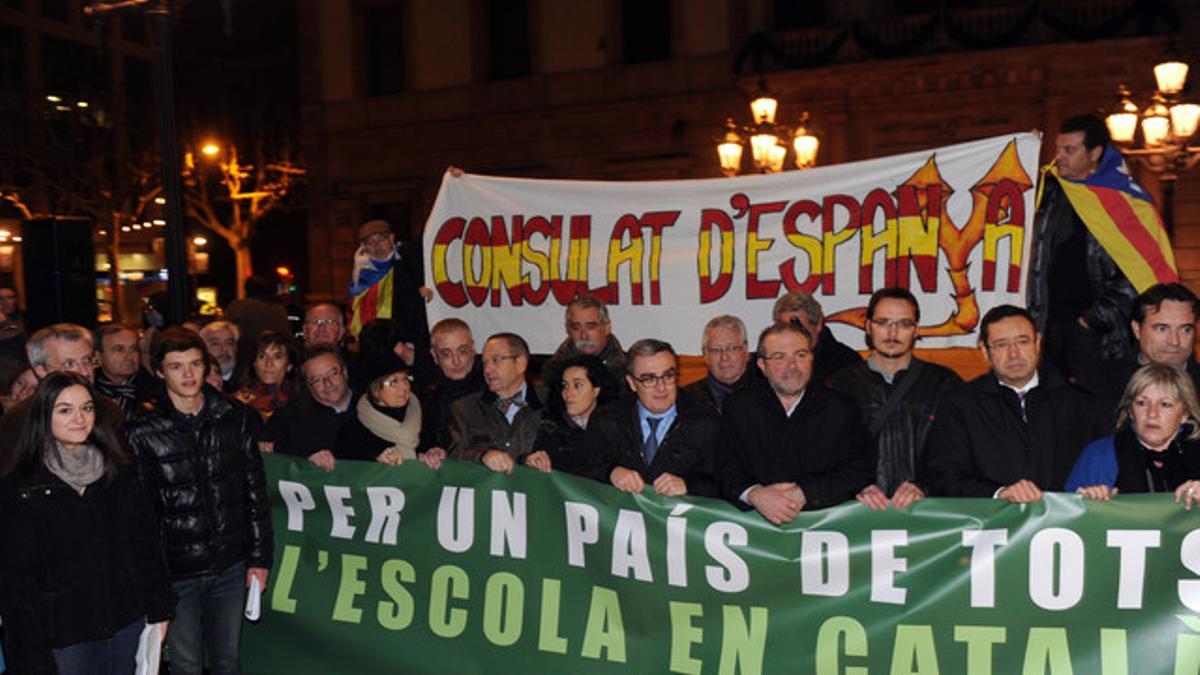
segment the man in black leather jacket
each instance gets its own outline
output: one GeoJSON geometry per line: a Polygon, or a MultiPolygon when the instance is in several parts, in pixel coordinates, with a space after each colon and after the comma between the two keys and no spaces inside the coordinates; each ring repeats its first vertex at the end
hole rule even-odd
{"type": "Polygon", "coordinates": [[[153,357],[155,373],[165,381],[165,394],[144,404],[126,425],[127,444],[137,459],[139,473],[152,497],[160,524],[175,593],[179,598],[175,619],[167,636],[167,651],[172,673],[201,674],[207,652],[211,674],[239,672],[238,649],[245,592],[253,579],[264,590],[274,554],[269,499],[261,458],[257,446],[261,423],[257,412],[203,384],[208,364],[204,342],[194,333],[178,327],[166,330],[153,357]]]}
{"type": "Polygon", "coordinates": [[[917,359],[913,354],[919,328],[919,307],[916,299],[907,289],[891,287],[875,291],[868,303],[866,317],[866,342],[871,351],[867,360],[845,368],[832,376],[828,383],[831,388],[855,400],[874,441],[878,454],[876,481],[859,493],[858,500],[872,508],[885,509],[889,503],[901,509],[924,497],[924,490],[917,484],[916,471],[922,460],[927,439],[939,404],[952,389],[961,384],[961,379],[952,371],[942,366],[917,359]]]}
{"type": "MultiPolygon", "coordinates": [[[[1102,359],[1121,359],[1133,355],[1128,328],[1132,303],[1137,292],[1109,254],[1078,216],[1057,180],[1044,174],[1040,205],[1034,217],[1033,243],[1028,269],[1026,305],[1038,331],[1044,335],[1046,352],[1053,365],[1067,375],[1078,375],[1083,365],[1076,355],[1099,351],[1102,359]]],[[[1055,163],[1060,179],[1082,181],[1096,170],[1110,139],[1104,123],[1093,115],[1071,117],[1064,122],[1056,139],[1055,163]]]]}

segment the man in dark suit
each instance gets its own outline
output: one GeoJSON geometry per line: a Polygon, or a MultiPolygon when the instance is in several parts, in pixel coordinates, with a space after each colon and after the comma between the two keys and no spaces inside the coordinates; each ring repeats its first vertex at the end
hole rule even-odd
{"type": "Polygon", "coordinates": [[[1074,461],[1086,443],[1106,433],[1095,414],[1091,396],[1062,379],[1048,362],[1040,368],[1042,340],[1028,311],[1008,304],[992,308],[981,321],[979,345],[992,370],[961,387],[943,403],[932,428],[926,458],[928,484],[932,496],[999,498],[1014,503],[1040,502],[1044,491],[1061,490],[1074,461]]]}
{"type": "Polygon", "coordinates": [[[1186,287],[1178,283],[1152,285],[1134,300],[1130,327],[1136,342],[1137,352],[1133,357],[1111,360],[1094,359],[1078,374],[1078,383],[1094,396],[1098,414],[1111,424],[1115,424],[1118,404],[1129,380],[1137,369],[1148,364],[1166,365],[1186,372],[1200,391],[1200,368],[1194,358],[1197,297],[1186,287]]]}
{"type": "Polygon", "coordinates": [[[493,334],[483,345],[482,359],[486,390],[466,395],[451,405],[451,430],[452,444],[449,453],[451,459],[481,462],[494,471],[508,473],[531,451],[540,424],[543,405],[534,387],[527,379],[529,348],[524,339],[512,333],[493,334]]]}
{"type": "Polygon", "coordinates": [[[764,330],[759,338],[757,364],[767,378],[729,395],[722,412],[717,456],[723,497],[742,508],[754,508],[776,525],[792,521],[802,510],[821,509],[851,500],[875,480],[876,452],[855,403],[839,393],[813,383],[813,339],[800,322],[776,323],[764,330]]]}
{"type": "Polygon", "coordinates": [[[659,340],[645,339],[634,343],[627,352],[629,372],[624,378],[636,396],[622,398],[598,413],[589,427],[602,457],[602,472],[615,487],[626,492],[638,493],[650,484],[657,493],[667,496],[695,495],[716,496],[713,449],[718,423],[715,412],[678,389],[678,358],[670,344],[659,340]]]}
{"type": "Polygon", "coordinates": [[[705,326],[702,342],[702,349],[707,369],[707,377],[682,388],[685,392],[719,413],[727,396],[731,393],[746,386],[759,376],[756,369],[750,368],[747,331],[742,319],[726,314],[712,318],[705,326]]]}

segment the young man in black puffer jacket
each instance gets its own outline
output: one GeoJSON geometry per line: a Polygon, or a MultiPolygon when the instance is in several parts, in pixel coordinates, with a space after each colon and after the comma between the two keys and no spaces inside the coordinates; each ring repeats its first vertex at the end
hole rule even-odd
{"type": "Polygon", "coordinates": [[[261,423],[257,413],[204,384],[208,362],[203,341],[195,333],[178,327],[166,330],[153,357],[154,370],[166,385],[162,395],[145,403],[132,417],[125,428],[129,449],[136,455],[140,477],[153,497],[176,594],[180,597],[167,639],[167,653],[173,675],[201,673],[207,651],[212,674],[238,673],[238,647],[245,590],[256,577],[260,588],[265,589],[273,552],[269,499],[262,462],[257,446],[261,423]]]}

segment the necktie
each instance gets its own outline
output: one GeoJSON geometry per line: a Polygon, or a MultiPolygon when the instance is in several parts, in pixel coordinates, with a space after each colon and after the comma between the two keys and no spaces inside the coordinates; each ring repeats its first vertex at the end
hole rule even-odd
{"type": "Polygon", "coordinates": [[[1021,406],[1022,418],[1024,422],[1028,422],[1026,406],[1026,398],[1029,392],[1027,391],[1019,391],[1017,393],[1020,405],[1021,406]]]}
{"type": "Polygon", "coordinates": [[[523,397],[519,392],[510,397],[504,398],[497,398],[496,405],[500,412],[506,413],[510,405],[514,405],[519,408],[525,406],[525,401],[523,397]]]}
{"type": "Polygon", "coordinates": [[[662,419],[658,417],[647,417],[646,420],[649,426],[649,433],[644,442],[644,453],[647,464],[652,463],[655,455],[657,452],[659,444],[656,431],[658,425],[662,419]]]}

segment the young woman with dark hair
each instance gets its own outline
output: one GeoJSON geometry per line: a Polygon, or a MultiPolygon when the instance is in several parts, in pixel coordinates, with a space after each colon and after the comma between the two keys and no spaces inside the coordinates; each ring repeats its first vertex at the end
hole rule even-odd
{"type": "Polygon", "coordinates": [[[102,674],[132,673],[138,640],[145,625],[170,620],[176,599],[171,589],[154,509],[116,435],[106,425],[97,423],[95,403],[98,395],[91,382],[73,373],[55,371],[41,381],[31,398],[30,412],[14,453],[0,464],[0,581],[0,615],[4,618],[6,658],[13,673],[102,674]]]}

